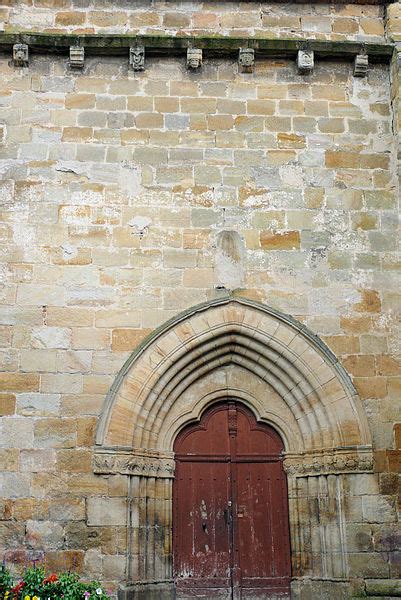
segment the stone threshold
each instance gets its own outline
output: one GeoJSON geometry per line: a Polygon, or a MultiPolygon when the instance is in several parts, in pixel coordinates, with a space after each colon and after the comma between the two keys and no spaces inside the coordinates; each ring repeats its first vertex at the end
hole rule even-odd
{"type": "Polygon", "coordinates": [[[270,37],[254,38],[239,38],[215,35],[211,36],[153,35],[111,34],[75,34],[45,33],[29,31],[10,33],[0,33],[0,51],[12,51],[13,44],[20,43],[27,44],[31,52],[68,54],[70,46],[84,46],[86,55],[110,55],[123,56],[127,54],[131,46],[141,45],[145,47],[147,55],[182,55],[190,48],[201,48],[204,52],[204,57],[237,56],[240,48],[253,48],[257,57],[295,57],[299,50],[313,50],[318,58],[347,58],[354,59],[357,54],[368,54],[370,62],[388,62],[394,52],[395,44],[388,42],[351,41],[347,40],[339,41],[309,39],[305,38],[274,38],[270,37]]]}

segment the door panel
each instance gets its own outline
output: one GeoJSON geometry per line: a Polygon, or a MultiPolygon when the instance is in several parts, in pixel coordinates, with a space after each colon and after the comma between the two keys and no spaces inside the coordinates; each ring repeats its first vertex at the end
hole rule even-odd
{"type": "Polygon", "coordinates": [[[279,585],[288,586],[290,577],[289,548],[284,540],[288,530],[287,526],[288,520],[286,511],[277,501],[277,497],[282,491],[280,479],[280,471],[281,463],[238,463],[237,468],[238,479],[237,514],[237,535],[239,550],[239,563],[241,571],[241,588],[258,587],[269,587],[279,585]]]}
{"type": "Polygon", "coordinates": [[[177,495],[180,500],[179,509],[175,514],[175,544],[177,548],[175,564],[175,578],[185,587],[208,585],[215,587],[230,587],[230,543],[226,512],[229,500],[229,463],[186,462],[180,464],[177,475],[177,495]]]}
{"type": "Polygon", "coordinates": [[[286,477],[283,470],[281,457],[283,446],[281,439],[271,427],[258,424],[252,414],[240,404],[230,401],[213,406],[205,413],[200,423],[187,427],[177,438],[174,448],[176,455],[176,474],[173,493],[174,513],[173,541],[174,553],[174,573],[178,598],[217,598],[235,600],[289,598],[290,558],[286,477]]]}

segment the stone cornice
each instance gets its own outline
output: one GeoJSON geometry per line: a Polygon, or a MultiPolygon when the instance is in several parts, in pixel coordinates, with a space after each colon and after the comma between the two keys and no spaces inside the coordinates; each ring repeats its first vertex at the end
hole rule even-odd
{"type": "Polygon", "coordinates": [[[28,45],[31,51],[41,53],[56,53],[67,54],[71,45],[79,45],[85,47],[86,55],[128,55],[129,48],[134,45],[143,45],[148,55],[183,55],[189,47],[196,47],[202,49],[206,57],[223,56],[237,56],[240,47],[248,47],[254,49],[256,56],[285,56],[294,57],[299,50],[306,47],[314,51],[317,57],[337,57],[354,58],[356,54],[363,52],[369,54],[369,61],[388,61],[394,50],[394,44],[387,42],[318,40],[303,38],[274,38],[270,37],[254,38],[239,38],[223,36],[142,35],[120,34],[74,34],[46,33],[27,31],[11,33],[0,33],[0,51],[10,51],[15,43],[23,43],[28,45]]]}

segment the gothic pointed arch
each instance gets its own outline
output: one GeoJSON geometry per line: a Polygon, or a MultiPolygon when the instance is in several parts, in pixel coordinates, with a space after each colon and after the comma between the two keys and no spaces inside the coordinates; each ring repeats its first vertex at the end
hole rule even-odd
{"type": "Polygon", "coordinates": [[[124,450],[140,454],[171,458],[174,439],[181,428],[189,422],[199,420],[206,407],[221,398],[237,397],[252,410],[258,420],[271,424],[283,437],[287,456],[329,456],[353,453],[370,453],[371,437],[364,410],[350,378],[331,351],[301,323],[264,305],[240,298],[226,297],[191,308],[155,331],[128,358],[109,391],[98,429],[96,442],[100,451],[124,450]]]}

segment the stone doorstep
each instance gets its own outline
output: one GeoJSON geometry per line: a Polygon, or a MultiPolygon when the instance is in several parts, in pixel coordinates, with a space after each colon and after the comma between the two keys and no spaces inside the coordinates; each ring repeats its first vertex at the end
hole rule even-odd
{"type": "Polygon", "coordinates": [[[365,579],[365,585],[366,593],[368,597],[386,597],[390,598],[397,597],[397,598],[401,597],[401,579],[365,579]]]}

